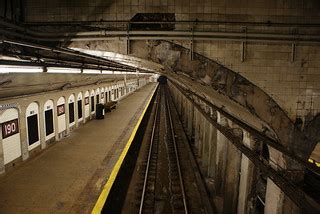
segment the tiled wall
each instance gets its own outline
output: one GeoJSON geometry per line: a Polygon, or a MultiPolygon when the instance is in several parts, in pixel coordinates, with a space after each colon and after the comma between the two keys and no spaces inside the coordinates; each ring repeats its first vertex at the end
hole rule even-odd
{"type": "Polygon", "coordinates": [[[263,0],[90,0],[92,1],[84,0],[26,0],[26,9],[27,21],[51,21],[86,20],[129,20],[135,13],[142,12],[148,13],[159,12],[175,13],[178,20],[192,20],[196,19],[203,20],[217,20],[217,19],[233,21],[240,21],[239,18],[247,20],[243,21],[268,21],[266,20],[281,22],[310,22],[318,23],[320,19],[319,10],[320,5],[318,0],[263,0]]]}
{"type": "Polygon", "coordinates": [[[239,43],[221,42],[198,42],[195,49],[198,53],[215,60],[237,72],[256,84],[275,99],[289,114],[293,119],[297,116],[314,115],[320,111],[320,46],[296,46],[295,60],[291,63],[292,45],[279,45],[247,44],[246,59],[242,63],[240,54],[241,50],[239,43]]]}
{"type": "MultiPolygon", "coordinates": [[[[263,22],[306,23],[320,23],[320,1],[316,0],[292,0],[175,0],[93,0],[89,1],[85,0],[26,0],[26,21],[63,21],[96,20],[129,20],[138,12],[142,13],[163,12],[175,13],[177,20],[198,20],[263,22]]],[[[241,63],[240,54],[241,49],[239,42],[196,41],[194,51],[217,61],[241,74],[270,94],[288,113],[293,120],[298,116],[313,115],[320,110],[320,84],[316,84],[320,81],[320,46],[297,45],[296,50],[295,61],[291,63],[291,45],[247,44],[246,60],[241,63]]],[[[228,26],[224,25],[212,26],[203,26],[207,29],[219,28],[225,30],[239,30],[240,26],[228,26]]],[[[293,28],[273,28],[272,30],[279,32],[292,32],[293,28]]],[[[119,52],[125,53],[125,45],[119,45],[119,52]]],[[[262,27],[258,29],[269,31],[271,27],[262,27]]],[[[187,42],[183,42],[184,46],[189,47],[187,42]]],[[[302,32],[310,29],[301,29],[302,32]]]]}

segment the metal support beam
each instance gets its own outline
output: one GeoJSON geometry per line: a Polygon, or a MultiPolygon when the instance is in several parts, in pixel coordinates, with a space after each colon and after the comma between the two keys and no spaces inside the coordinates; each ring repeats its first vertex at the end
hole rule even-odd
{"type": "Polygon", "coordinates": [[[240,47],[241,51],[241,55],[240,53],[241,59],[240,58],[241,62],[244,62],[246,57],[246,43],[245,42],[241,42],[241,49],[240,47]]]}
{"type": "Polygon", "coordinates": [[[192,61],[194,58],[194,25],[192,25],[191,32],[192,32],[191,36],[190,45],[190,60],[192,61]]]}
{"type": "Polygon", "coordinates": [[[130,28],[130,24],[128,24],[127,27],[127,36],[126,45],[127,43],[126,47],[126,51],[127,55],[129,55],[131,51],[130,50],[130,34],[129,36],[130,28]]]}
{"type": "Polygon", "coordinates": [[[295,60],[295,55],[296,49],[295,45],[296,47],[295,43],[292,44],[291,57],[291,62],[293,63],[295,60]]]}

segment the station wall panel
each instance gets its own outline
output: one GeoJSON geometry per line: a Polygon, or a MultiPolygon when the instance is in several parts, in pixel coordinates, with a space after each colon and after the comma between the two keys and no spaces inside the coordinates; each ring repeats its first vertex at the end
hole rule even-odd
{"type": "Polygon", "coordinates": [[[57,109],[58,125],[58,133],[61,133],[66,130],[66,123],[65,106],[65,99],[64,97],[60,97],[57,102],[57,109]]]}
{"type": "Polygon", "coordinates": [[[87,92],[86,90],[85,95],[85,118],[88,118],[90,116],[90,112],[89,99],[90,99],[89,96],[90,95],[88,90],[87,92]]]}
{"type": "Polygon", "coordinates": [[[82,121],[83,119],[83,114],[82,103],[83,97],[82,92],[80,92],[77,97],[77,106],[78,116],[77,114],[78,118],[78,122],[82,121]]]}
{"type": "Polygon", "coordinates": [[[71,127],[75,125],[75,113],[74,115],[75,109],[75,98],[74,94],[73,94],[69,96],[68,100],[69,116],[69,127],[71,127]]]}
{"type": "Polygon", "coordinates": [[[91,97],[90,96],[91,102],[91,114],[94,114],[95,112],[95,94],[94,90],[92,90],[90,95],[91,97]]]}
{"type": "Polygon", "coordinates": [[[54,103],[52,100],[48,100],[44,105],[44,122],[45,140],[48,140],[54,137],[55,136],[54,127],[54,103]]]}
{"type": "Polygon", "coordinates": [[[17,109],[8,109],[4,111],[1,113],[0,111],[0,123],[2,126],[2,140],[3,154],[4,164],[6,164],[20,157],[21,155],[21,141],[20,137],[19,120],[19,113],[17,109]]]}
{"type": "Polygon", "coordinates": [[[27,134],[28,150],[31,150],[35,148],[40,145],[40,139],[39,135],[40,131],[39,126],[39,107],[37,103],[35,102],[31,102],[33,103],[30,103],[26,110],[26,122],[27,122],[26,126],[27,130],[27,134]]]}

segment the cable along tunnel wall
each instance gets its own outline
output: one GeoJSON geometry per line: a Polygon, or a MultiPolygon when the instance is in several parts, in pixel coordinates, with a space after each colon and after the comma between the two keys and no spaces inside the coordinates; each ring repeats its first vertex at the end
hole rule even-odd
{"type": "Polygon", "coordinates": [[[218,210],[226,212],[231,212],[246,213],[252,209],[261,209],[260,204],[262,204],[262,209],[277,213],[289,208],[294,212],[300,210],[312,213],[319,211],[319,204],[312,199],[302,190],[297,182],[303,180],[303,171],[294,171],[286,168],[281,163],[281,159],[285,155],[271,146],[267,146],[263,141],[259,140],[254,134],[247,131],[212,107],[208,105],[195,94],[177,83],[169,80],[168,84],[174,98],[175,104],[192,145],[204,178],[218,210]],[[254,188],[261,187],[261,174],[265,180],[263,195],[254,188]]]}

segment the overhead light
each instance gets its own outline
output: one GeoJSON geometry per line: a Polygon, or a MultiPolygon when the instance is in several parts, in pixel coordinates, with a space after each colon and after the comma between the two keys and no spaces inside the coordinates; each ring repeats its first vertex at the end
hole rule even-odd
{"type": "Polygon", "coordinates": [[[101,74],[101,71],[99,70],[87,69],[83,69],[83,73],[88,74],[101,74]]]}
{"type": "Polygon", "coordinates": [[[122,72],[120,71],[114,71],[113,74],[122,74],[122,72]]]}
{"type": "Polygon", "coordinates": [[[104,70],[103,69],[102,74],[113,74],[113,71],[110,71],[104,70]]]}
{"type": "Polygon", "coordinates": [[[0,73],[36,73],[43,72],[43,69],[41,67],[29,66],[16,66],[4,65],[0,65],[0,73]]]}
{"type": "Polygon", "coordinates": [[[81,73],[81,70],[79,69],[74,68],[70,68],[54,67],[47,67],[47,72],[50,73],[81,73]]]}

